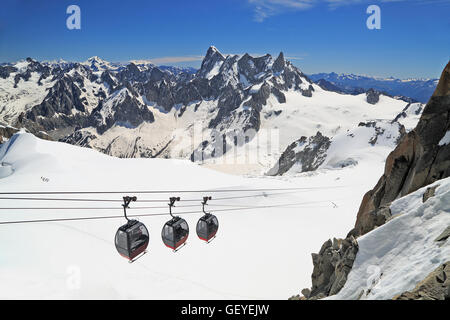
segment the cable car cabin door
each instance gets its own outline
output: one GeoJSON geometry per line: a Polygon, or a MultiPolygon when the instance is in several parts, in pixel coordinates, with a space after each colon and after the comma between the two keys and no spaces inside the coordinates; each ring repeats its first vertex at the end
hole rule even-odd
{"type": "Polygon", "coordinates": [[[149,241],[149,234],[144,224],[134,221],[123,226],[117,231],[115,240],[116,248],[120,255],[124,257],[130,261],[128,262],[134,262],[138,256],[145,254],[149,241]]]}
{"type": "Polygon", "coordinates": [[[189,233],[189,229],[187,224],[184,219],[179,219],[175,220],[172,220],[166,223],[163,229],[162,236],[164,244],[175,252],[179,250],[185,243],[188,237],[189,233]]]}
{"type": "Polygon", "coordinates": [[[208,243],[212,241],[212,240],[215,236],[218,230],[218,222],[216,217],[212,215],[207,215],[209,216],[205,216],[200,219],[197,225],[197,234],[199,238],[200,239],[208,243]]]}
{"type": "Polygon", "coordinates": [[[134,259],[142,253],[144,253],[148,246],[149,238],[148,232],[146,228],[143,224],[138,222],[127,231],[129,248],[130,256],[130,260],[134,259]]]}

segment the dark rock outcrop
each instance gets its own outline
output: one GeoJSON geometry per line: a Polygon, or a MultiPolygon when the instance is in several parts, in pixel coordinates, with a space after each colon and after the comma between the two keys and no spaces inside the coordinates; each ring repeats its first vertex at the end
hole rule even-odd
{"type": "Polygon", "coordinates": [[[402,139],[397,147],[389,155],[386,161],[384,173],[373,190],[369,191],[363,198],[357,217],[354,234],[358,236],[367,233],[375,227],[372,217],[373,213],[397,198],[408,194],[420,188],[450,175],[450,144],[440,145],[439,142],[450,128],[450,62],[444,70],[436,90],[425,107],[416,128],[410,132],[402,139]]]}
{"type": "Polygon", "coordinates": [[[9,77],[11,73],[17,72],[17,68],[16,68],[12,66],[0,66],[0,77],[4,79],[5,79],[9,77]]]}
{"type": "Polygon", "coordinates": [[[439,188],[439,185],[435,185],[435,186],[427,188],[427,189],[423,195],[422,201],[425,202],[430,198],[434,196],[435,195],[435,191],[438,186],[439,188]]]}
{"type": "Polygon", "coordinates": [[[119,125],[132,128],[139,126],[143,122],[154,122],[154,115],[148,108],[140,103],[132,94],[128,89],[122,89],[122,91],[118,92],[116,96],[112,97],[108,102],[100,104],[96,109],[94,109],[90,117],[90,122],[93,123],[96,128],[98,133],[102,134],[103,133],[114,125],[119,125]],[[106,107],[107,103],[109,107],[106,107]],[[121,95],[121,97],[117,96],[121,95]]]}
{"type": "Polygon", "coordinates": [[[447,261],[440,266],[432,272],[423,280],[419,283],[416,286],[413,290],[405,292],[393,298],[393,300],[450,300],[450,261],[447,261]]]}
{"type": "MultiPolygon", "coordinates": [[[[10,139],[13,135],[21,130],[21,128],[18,128],[10,126],[5,126],[0,124],[0,144],[1,144],[6,140],[10,139]]],[[[32,131],[27,129],[23,129],[27,132],[31,132],[32,133],[39,138],[46,140],[53,140],[49,135],[42,131],[32,131]]]]}
{"type": "Polygon", "coordinates": [[[12,137],[15,133],[19,131],[20,130],[16,128],[11,126],[5,126],[0,124],[0,144],[4,142],[3,141],[8,139],[12,137]]]}
{"type": "Polygon", "coordinates": [[[89,143],[96,138],[96,136],[91,134],[88,132],[81,130],[76,130],[70,135],[59,140],[61,142],[63,142],[83,147],[90,147],[89,143]]]}
{"type": "Polygon", "coordinates": [[[322,89],[339,93],[346,93],[345,90],[342,89],[333,83],[324,79],[320,79],[314,82],[322,88],[322,89]]]}
{"type": "Polygon", "coordinates": [[[350,236],[345,239],[335,239],[326,241],[322,246],[318,254],[313,253],[312,256],[314,267],[312,275],[312,289],[303,289],[302,292],[306,298],[314,300],[338,293],[342,288],[353,265],[359,247],[357,241],[353,236],[350,236]]]}
{"type": "MultiPolygon", "coordinates": [[[[416,128],[403,137],[397,147],[389,155],[386,162],[384,174],[373,189],[365,194],[359,209],[355,226],[347,235],[347,239],[353,239],[363,235],[386,222],[392,216],[389,207],[391,202],[399,197],[404,196],[436,181],[450,176],[450,144],[439,143],[450,128],[450,61],[443,71],[436,90],[425,107],[416,128]]],[[[341,276],[339,285],[335,285],[336,281],[340,274],[333,266],[333,252],[331,244],[329,240],[323,245],[319,255],[313,256],[314,269],[312,279],[313,287],[309,294],[308,299],[318,299],[338,293],[345,283],[347,277],[341,276]]],[[[405,292],[394,299],[449,299],[449,288],[450,262],[447,262],[433,272],[410,292],[405,292]]],[[[442,242],[448,241],[448,228],[435,241],[442,242]]],[[[433,196],[431,188],[426,197],[433,196]]],[[[357,253],[357,246],[353,246],[353,252],[357,253]]]]}
{"type": "Polygon", "coordinates": [[[329,138],[322,135],[319,130],[316,135],[308,138],[304,136],[291,144],[287,148],[282,154],[277,164],[266,173],[268,175],[282,175],[291,169],[296,163],[301,165],[301,172],[304,172],[316,170],[323,162],[326,156],[326,152],[330,146],[331,142],[329,138]]]}
{"type": "Polygon", "coordinates": [[[378,103],[380,94],[381,93],[373,89],[369,89],[366,93],[366,101],[370,104],[374,104],[378,103]]]}
{"type": "Polygon", "coordinates": [[[440,242],[444,243],[450,236],[450,226],[448,226],[435,240],[436,242],[440,242]]]}
{"type": "Polygon", "coordinates": [[[87,114],[85,114],[87,102],[86,98],[82,97],[82,92],[78,83],[76,82],[81,81],[80,78],[67,75],[65,75],[51,88],[41,104],[34,106],[31,110],[26,113],[26,118],[40,125],[45,130],[52,130],[58,128],[76,125],[86,125],[87,114]]]}

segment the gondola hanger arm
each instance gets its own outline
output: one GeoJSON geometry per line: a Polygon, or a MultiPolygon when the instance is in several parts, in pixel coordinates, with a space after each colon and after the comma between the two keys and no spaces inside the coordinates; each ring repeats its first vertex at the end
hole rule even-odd
{"type": "Polygon", "coordinates": [[[137,199],[137,197],[135,196],[129,197],[131,196],[124,196],[123,199],[124,203],[122,204],[124,211],[124,215],[127,221],[130,221],[128,217],[127,216],[126,209],[129,208],[129,204],[133,201],[135,202],[137,199]]]}
{"type": "Polygon", "coordinates": [[[205,205],[207,205],[208,200],[210,200],[213,198],[210,196],[204,196],[203,199],[204,200],[200,203],[202,203],[202,207],[203,213],[207,214],[208,216],[210,213],[205,211],[205,205]]]}
{"type": "Polygon", "coordinates": [[[172,207],[174,207],[176,201],[180,201],[181,200],[180,197],[170,197],[169,200],[169,213],[173,219],[174,217],[172,213],[172,207]]]}

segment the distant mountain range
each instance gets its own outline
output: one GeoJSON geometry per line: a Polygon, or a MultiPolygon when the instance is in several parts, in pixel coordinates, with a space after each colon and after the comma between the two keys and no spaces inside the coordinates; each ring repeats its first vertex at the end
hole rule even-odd
{"type": "Polygon", "coordinates": [[[361,139],[352,139],[357,149],[361,141],[370,146],[382,145],[392,149],[408,127],[406,122],[415,121],[422,107],[403,97],[393,97],[373,89],[349,93],[336,86],[330,88],[324,81],[315,83],[280,53],[276,58],[268,54],[261,56],[223,54],[213,46],[208,49],[199,69],[157,66],[146,60],[132,61],[125,63],[112,63],[95,56],[84,62],[51,61],[40,62],[31,58],[0,66],[0,123],[4,127],[2,136],[7,139],[12,131],[11,127],[19,128],[24,127],[36,135],[92,148],[117,157],[154,157],[181,158],[209,162],[234,149],[242,157],[247,146],[255,150],[271,141],[270,130],[280,130],[276,150],[262,152],[257,164],[245,167],[246,173],[265,173],[276,175],[314,170],[322,165],[341,166],[356,162],[344,155],[330,158],[326,157],[328,147],[352,145],[346,137],[361,135],[361,139]],[[283,162],[280,167],[276,164],[284,150],[283,162]],[[267,135],[256,136],[261,131],[267,135]],[[259,141],[260,147],[253,144],[259,141]]]}
{"type": "Polygon", "coordinates": [[[419,102],[426,103],[433,93],[438,83],[438,79],[397,79],[392,77],[388,78],[380,78],[350,74],[339,74],[333,72],[329,73],[319,73],[309,75],[309,78],[323,86],[327,86],[329,90],[338,91],[351,94],[363,92],[371,88],[384,92],[393,96],[402,96],[411,98],[419,102]]]}

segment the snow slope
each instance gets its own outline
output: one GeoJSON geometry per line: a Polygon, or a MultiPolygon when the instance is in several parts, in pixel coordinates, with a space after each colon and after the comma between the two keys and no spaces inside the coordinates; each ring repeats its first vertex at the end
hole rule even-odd
{"type": "MultiPolygon", "coordinates": [[[[276,164],[282,151],[291,143],[302,136],[313,136],[318,131],[327,136],[346,135],[348,131],[357,128],[360,122],[375,121],[391,121],[404,110],[407,103],[382,95],[379,102],[375,105],[367,103],[365,94],[357,95],[344,95],[324,90],[313,84],[315,91],[313,97],[304,97],[299,92],[292,90],[286,93],[286,103],[279,103],[272,94],[262,110],[261,125],[257,138],[242,146],[234,147],[223,156],[204,160],[204,164],[208,167],[231,173],[262,175],[276,164]],[[257,150],[266,147],[268,152],[257,150]]],[[[166,113],[161,112],[155,107],[149,106],[155,116],[155,122],[151,123],[146,122],[132,129],[116,125],[99,137],[92,127],[83,129],[98,137],[90,142],[93,148],[104,150],[111,144],[109,153],[129,157],[132,149],[139,147],[143,149],[158,150],[167,144],[166,154],[172,158],[189,158],[193,149],[203,141],[209,138],[212,130],[208,128],[209,121],[215,117],[218,111],[217,102],[205,100],[187,106],[181,117],[179,110],[174,109],[166,113]]],[[[409,113],[399,120],[406,128],[414,127],[418,120],[418,115],[409,113]]],[[[237,122],[228,127],[227,131],[241,132],[242,123],[237,122]]],[[[387,155],[394,147],[390,146],[383,154],[387,155]]],[[[241,108],[246,105],[244,101],[241,108]]]]}
{"type": "Polygon", "coordinates": [[[345,285],[339,293],[328,299],[357,299],[361,294],[361,299],[390,299],[399,294],[411,290],[422,280],[437,267],[450,259],[450,253],[449,238],[444,244],[434,241],[450,223],[450,178],[446,178],[399,199],[392,203],[391,208],[393,219],[358,239],[359,249],[356,258],[345,285]],[[438,185],[435,195],[422,204],[422,197],[427,188],[438,185]]]}
{"type": "MultiPolygon", "coordinates": [[[[365,191],[373,185],[383,171],[383,158],[362,162],[359,166],[330,170],[321,169],[315,172],[288,177],[243,178],[203,168],[185,160],[149,159],[123,159],[110,157],[93,150],[62,143],[40,140],[27,133],[18,133],[0,147],[0,161],[11,165],[14,173],[0,180],[0,192],[34,191],[139,190],[171,190],[283,188],[297,187],[311,188],[284,193],[280,191],[254,192],[181,193],[138,195],[138,202],[131,207],[158,206],[147,210],[130,209],[129,214],[167,213],[167,203],[138,203],[143,199],[164,199],[174,195],[197,201],[181,202],[174,212],[201,210],[200,200],[203,195],[210,195],[215,199],[222,197],[246,196],[246,198],[211,201],[208,209],[212,211],[235,208],[241,210],[216,212],[220,222],[218,237],[209,246],[198,240],[195,234],[195,225],[201,213],[183,215],[191,229],[188,245],[175,254],[165,247],[160,240],[160,230],[169,216],[140,217],[150,231],[149,253],[131,265],[116,252],[113,241],[116,229],[125,222],[123,218],[113,219],[0,225],[0,299],[30,298],[85,299],[109,298],[139,299],[285,299],[297,293],[298,288],[309,286],[312,269],[310,253],[318,251],[324,239],[337,235],[343,238],[354,222],[354,214],[365,191]],[[249,209],[248,205],[262,207],[249,209]]],[[[45,201],[31,201],[0,199],[1,208],[46,207],[80,207],[99,208],[90,210],[0,210],[0,221],[115,215],[122,215],[121,203],[45,201]]],[[[71,195],[70,198],[119,199],[125,194],[109,195],[71,195]]],[[[49,197],[68,198],[67,194],[49,197]]]]}

